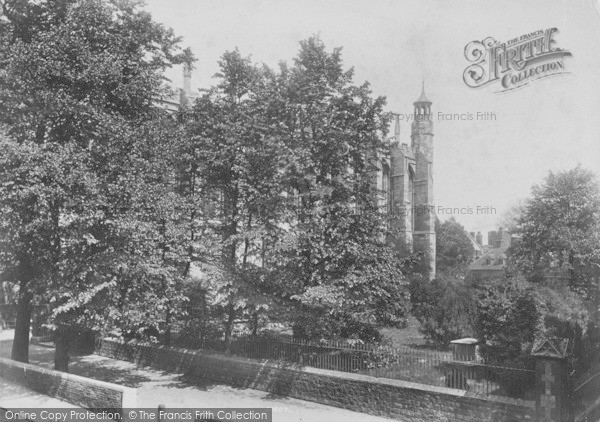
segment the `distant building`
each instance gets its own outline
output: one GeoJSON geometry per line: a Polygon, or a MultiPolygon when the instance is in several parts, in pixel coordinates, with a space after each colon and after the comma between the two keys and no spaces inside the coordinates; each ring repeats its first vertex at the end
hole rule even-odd
{"type": "Polygon", "coordinates": [[[171,112],[176,112],[181,107],[189,107],[198,96],[199,95],[191,90],[191,68],[187,65],[183,65],[183,87],[177,89],[172,97],[158,99],[157,104],[162,107],[171,112]]]}
{"type": "Polygon", "coordinates": [[[510,235],[501,227],[499,227],[498,231],[488,231],[488,245],[492,248],[501,248],[503,243],[504,242],[508,242],[510,246],[510,235]]]}
{"type": "Polygon", "coordinates": [[[467,235],[472,245],[475,252],[474,256],[476,259],[482,256],[485,252],[485,250],[482,244],[482,237],[480,232],[477,233],[473,232],[467,232],[467,235]]]}
{"type": "MultiPolygon", "coordinates": [[[[483,250],[482,255],[469,265],[469,274],[476,280],[480,280],[497,276],[502,275],[504,269],[508,263],[507,251],[511,244],[511,237],[510,233],[504,230],[501,226],[497,231],[492,231],[488,232],[488,245],[482,247],[483,250]]],[[[480,238],[481,234],[479,232],[477,238],[480,238]]]]}

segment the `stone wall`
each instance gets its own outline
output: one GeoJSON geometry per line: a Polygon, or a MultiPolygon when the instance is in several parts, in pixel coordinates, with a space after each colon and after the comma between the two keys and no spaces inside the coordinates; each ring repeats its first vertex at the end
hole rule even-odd
{"type": "Polygon", "coordinates": [[[54,397],[83,408],[99,408],[112,410],[126,408],[136,407],[136,390],[118,385],[91,379],[58,371],[43,368],[34,365],[18,362],[0,357],[0,377],[10,382],[24,386],[39,393],[54,397]]]}
{"type": "Polygon", "coordinates": [[[196,351],[137,343],[126,343],[115,340],[103,339],[98,342],[96,353],[105,356],[129,361],[163,370],[181,372],[189,377],[213,381],[239,387],[250,388],[380,416],[393,418],[408,422],[453,421],[478,421],[517,422],[534,420],[534,403],[509,399],[476,396],[465,391],[355,374],[302,367],[296,365],[253,360],[204,351],[196,351]]]}

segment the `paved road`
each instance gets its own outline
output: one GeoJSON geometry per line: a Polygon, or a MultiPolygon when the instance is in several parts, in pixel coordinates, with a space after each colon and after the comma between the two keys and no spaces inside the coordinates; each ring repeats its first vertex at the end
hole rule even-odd
{"type": "MultiPolygon", "coordinates": [[[[160,403],[169,408],[204,407],[268,407],[273,408],[273,422],[320,422],[324,421],[339,422],[389,422],[390,419],[383,418],[291,398],[277,396],[265,392],[249,389],[242,389],[211,383],[202,384],[192,383],[180,374],[174,374],[145,367],[138,367],[132,363],[107,358],[95,355],[73,356],[70,365],[70,372],[99,380],[116,383],[138,389],[138,407],[156,408],[160,403]]],[[[31,345],[30,362],[51,369],[54,349],[31,345]]],[[[0,336],[0,356],[8,358],[12,341],[6,339],[2,341],[0,336]]],[[[39,405],[35,399],[30,405],[39,405]]]]}
{"type": "Polygon", "coordinates": [[[0,378],[0,408],[22,408],[36,406],[34,407],[55,408],[78,408],[78,407],[66,402],[37,393],[25,387],[5,381],[0,378]]]}

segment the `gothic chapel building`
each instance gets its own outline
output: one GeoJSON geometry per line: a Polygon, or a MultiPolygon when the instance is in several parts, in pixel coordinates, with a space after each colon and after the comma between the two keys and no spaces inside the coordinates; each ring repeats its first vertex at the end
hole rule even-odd
{"type": "Polygon", "coordinates": [[[379,185],[384,194],[382,200],[387,203],[387,208],[392,214],[392,228],[396,234],[396,244],[409,252],[422,252],[424,261],[423,272],[431,279],[435,277],[436,243],[433,186],[433,126],[431,110],[432,103],[427,97],[423,86],[421,95],[414,103],[414,116],[411,127],[411,144],[401,143],[400,136],[400,117],[396,116],[394,137],[388,162],[384,159],[379,177],[379,185]]]}

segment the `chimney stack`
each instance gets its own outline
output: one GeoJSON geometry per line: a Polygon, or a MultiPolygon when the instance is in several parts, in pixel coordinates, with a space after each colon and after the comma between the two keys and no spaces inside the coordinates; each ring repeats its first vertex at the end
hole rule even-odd
{"type": "Polygon", "coordinates": [[[476,241],[481,247],[482,245],[482,236],[481,232],[477,232],[476,237],[476,241]]]}

